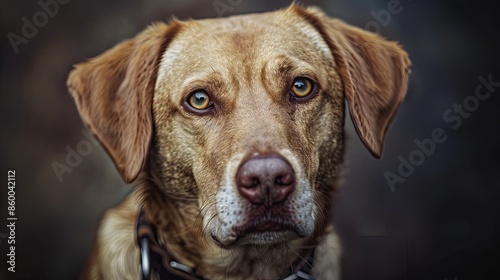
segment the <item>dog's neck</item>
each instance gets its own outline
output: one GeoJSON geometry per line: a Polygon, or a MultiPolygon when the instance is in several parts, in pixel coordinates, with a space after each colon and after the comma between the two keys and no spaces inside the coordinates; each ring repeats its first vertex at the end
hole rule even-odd
{"type": "Polygon", "coordinates": [[[236,249],[225,250],[219,247],[204,235],[202,225],[202,218],[197,201],[168,196],[161,192],[157,180],[143,180],[138,195],[143,203],[147,218],[157,229],[158,237],[177,261],[194,269],[201,275],[208,279],[278,279],[286,275],[293,263],[300,259],[302,255],[313,247],[314,242],[310,240],[299,240],[271,245],[256,246],[252,245],[241,246],[236,249]]]}

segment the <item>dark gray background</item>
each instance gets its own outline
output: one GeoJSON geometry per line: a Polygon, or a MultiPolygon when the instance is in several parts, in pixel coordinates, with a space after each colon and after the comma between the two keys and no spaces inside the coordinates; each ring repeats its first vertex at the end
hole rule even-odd
{"type": "MultiPolygon", "coordinates": [[[[466,97],[473,96],[480,76],[500,81],[498,52],[500,36],[496,7],[479,1],[450,1],[446,4],[420,0],[401,0],[402,11],[392,16],[387,26],[380,26],[380,33],[390,39],[399,41],[409,53],[413,64],[408,94],[388,134],[382,160],[373,159],[360,143],[349,120],[346,125],[349,142],[345,178],[336,202],[334,221],[341,235],[344,249],[344,279],[437,279],[499,279],[500,191],[500,161],[499,128],[500,87],[462,122],[455,131],[442,115],[456,103],[461,105],[466,97]],[[442,128],[448,136],[403,183],[397,183],[392,193],[383,175],[387,171],[397,173],[400,155],[406,158],[417,148],[413,140],[429,138],[434,128],[442,128]]],[[[212,1],[167,1],[163,0],[121,1],[73,0],[59,8],[59,12],[15,53],[7,38],[9,31],[21,35],[22,17],[30,19],[40,8],[36,1],[11,1],[1,4],[1,123],[1,169],[6,185],[8,169],[16,169],[17,184],[16,274],[7,273],[5,266],[6,240],[0,235],[0,278],[7,279],[76,279],[88,254],[101,216],[105,210],[120,202],[132,188],[122,183],[110,160],[101,147],[92,146],[92,150],[71,173],[65,173],[60,183],[52,168],[53,162],[64,163],[68,147],[75,149],[81,141],[87,141],[77,110],[65,87],[65,81],[72,64],[97,55],[124,39],[132,37],[153,21],[170,19],[173,14],[181,19],[219,16],[212,1]]],[[[328,1],[302,1],[319,6],[329,14],[362,28],[375,19],[371,11],[387,10],[388,0],[348,0],[328,1]]],[[[289,1],[244,1],[223,15],[267,11],[287,6],[289,1]]],[[[0,233],[5,235],[7,190],[5,186],[0,192],[0,233]]]]}

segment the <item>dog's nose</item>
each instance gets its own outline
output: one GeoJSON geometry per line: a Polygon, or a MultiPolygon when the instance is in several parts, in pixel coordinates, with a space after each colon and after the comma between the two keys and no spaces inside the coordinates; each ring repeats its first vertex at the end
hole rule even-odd
{"type": "Polygon", "coordinates": [[[255,204],[262,204],[269,206],[284,201],[293,191],[295,187],[295,175],[293,169],[285,159],[278,155],[266,155],[268,156],[250,158],[240,166],[236,175],[236,182],[238,190],[242,196],[246,198],[251,202],[255,204]]]}

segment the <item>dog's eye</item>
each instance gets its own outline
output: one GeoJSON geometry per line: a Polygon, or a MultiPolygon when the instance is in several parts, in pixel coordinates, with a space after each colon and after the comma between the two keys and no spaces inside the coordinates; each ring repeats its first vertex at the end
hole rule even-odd
{"type": "Polygon", "coordinates": [[[190,95],[187,101],[188,104],[191,108],[199,111],[204,110],[210,107],[211,105],[211,101],[208,95],[205,91],[201,90],[197,90],[190,95]]]}
{"type": "Polygon", "coordinates": [[[308,96],[315,90],[315,86],[313,82],[307,78],[299,77],[294,80],[292,84],[291,91],[292,96],[298,98],[298,99],[307,97],[308,96]]]}

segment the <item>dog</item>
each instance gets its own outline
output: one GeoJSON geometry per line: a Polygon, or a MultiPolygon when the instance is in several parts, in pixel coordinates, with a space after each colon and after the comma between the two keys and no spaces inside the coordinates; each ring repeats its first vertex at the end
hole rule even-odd
{"type": "Polygon", "coordinates": [[[410,61],[406,52],[396,43],[328,16],[318,8],[292,5],[288,8],[272,12],[215,19],[180,21],[154,24],[132,39],[124,41],[101,55],[75,66],[68,77],[68,86],[84,123],[109,154],[125,182],[137,185],[122,204],[106,212],[97,234],[96,243],[83,279],[246,279],[340,279],[341,245],[331,221],[331,209],[341,176],[344,150],[344,120],[346,103],[358,135],[368,150],[377,158],[381,156],[385,134],[406,93],[410,61]]]}

